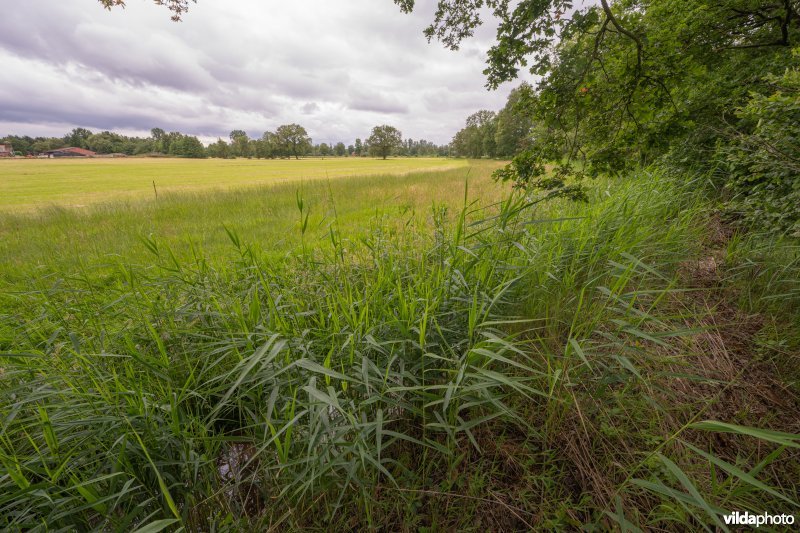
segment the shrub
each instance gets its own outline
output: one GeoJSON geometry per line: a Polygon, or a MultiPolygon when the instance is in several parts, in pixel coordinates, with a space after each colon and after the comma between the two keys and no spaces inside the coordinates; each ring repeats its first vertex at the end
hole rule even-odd
{"type": "Polygon", "coordinates": [[[722,159],[722,168],[727,173],[726,188],[733,194],[728,203],[730,209],[737,212],[751,225],[778,231],[786,231],[800,236],[800,71],[791,68],[781,77],[771,76],[766,80],[776,88],[772,95],[753,94],[748,102],[736,113],[748,132],[735,134],[733,142],[718,149],[722,159]]]}

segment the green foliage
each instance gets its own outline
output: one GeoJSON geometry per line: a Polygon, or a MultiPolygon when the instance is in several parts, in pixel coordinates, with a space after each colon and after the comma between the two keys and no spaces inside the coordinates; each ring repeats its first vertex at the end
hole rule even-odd
{"type": "Polygon", "coordinates": [[[27,136],[8,135],[0,139],[0,142],[6,144],[11,144],[16,155],[32,155],[34,152],[34,146],[37,142],[45,140],[44,138],[34,138],[27,136]]]}
{"type": "MultiPolygon", "coordinates": [[[[565,16],[573,7],[572,0],[526,0],[514,3],[507,0],[438,0],[433,23],[424,31],[428,39],[436,38],[452,49],[457,49],[463,40],[472,36],[476,28],[483,23],[483,18],[488,15],[498,20],[497,43],[489,50],[486,71],[489,86],[495,88],[501,83],[516,78],[520,67],[530,66],[531,71],[540,74],[545,73],[549,64],[550,46],[557,40],[558,32],[570,19],[565,16]]],[[[415,0],[394,0],[405,13],[414,9],[415,0]]]]}
{"type": "Polygon", "coordinates": [[[287,157],[294,157],[298,160],[300,155],[305,155],[312,147],[311,139],[304,127],[297,124],[283,125],[278,127],[273,136],[269,138],[274,144],[276,150],[279,155],[287,157]]]}
{"type": "MultiPolygon", "coordinates": [[[[792,404],[779,410],[745,372],[760,364],[751,348],[791,369],[800,329],[791,311],[798,306],[798,254],[788,241],[731,238],[727,250],[703,249],[705,203],[701,180],[630,171],[654,161],[701,170],[723,163],[722,181],[747,220],[773,228],[796,230],[798,83],[796,71],[785,71],[798,31],[796,1],[624,0],[567,15],[573,3],[565,0],[440,0],[429,35],[454,48],[490,13],[499,19],[498,41],[489,54],[489,86],[495,86],[528,66],[543,77],[536,93],[520,99],[530,121],[527,148],[495,176],[516,185],[509,198],[487,207],[464,203],[454,215],[434,204],[428,226],[377,220],[358,233],[345,232],[335,210],[324,226],[328,244],[314,249],[310,205],[300,190],[292,198],[302,251],[279,262],[226,226],[234,258],[217,266],[194,249],[187,260],[154,237],[142,237],[151,267],[112,262],[113,273],[98,281],[84,270],[31,276],[31,290],[6,295],[0,325],[0,415],[0,525],[10,529],[250,529],[283,528],[459,530],[466,526],[499,529],[726,530],[721,517],[729,512],[800,508],[800,436],[792,432],[792,404]],[[739,325],[731,294],[766,315],[739,325]],[[713,256],[691,272],[700,252],[713,256]],[[501,519],[479,506],[500,508],[501,519]],[[583,176],[599,178],[584,187],[583,176]]],[[[468,119],[462,149],[497,155],[500,118],[481,111],[468,119]]],[[[770,366],[756,374],[790,402],[798,383],[774,378],[770,366]]],[[[292,153],[279,128],[278,153],[292,153]]],[[[381,139],[369,138],[369,149],[381,150],[381,139]]],[[[414,0],[395,0],[408,12],[414,0]]]]}
{"type": "Polygon", "coordinates": [[[373,128],[370,136],[366,141],[370,148],[371,153],[385,159],[396,149],[402,145],[402,134],[397,128],[387,125],[380,125],[373,128]]]}
{"type": "Polygon", "coordinates": [[[217,142],[210,144],[207,149],[207,153],[208,157],[225,159],[229,157],[231,153],[229,144],[220,138],[218,138],[217,142]]]}
{"type": "Polygon", "coordinates": [[[87,141],[93,134],[92,132],[84,128],[75,128],[70,133],[65,136],[64,141],[67,146],[82,148],[87,148],[87,141]]]}
{"type": "Polygon", "coordinates": [[[465,128],[456,133],[451,144],[454,155],[471,158],[494,157],[496,153],[495,133],[497,128],[497,114],[488,110],[481,110],[474,113],[467,118],[465,128]]]}
{"type": "MultiPolygon", "coordinates": [[[[541,76],[535,91],[518,99],[516,116],[531,121],[523,148],[560,165],[560,169],[575,176],[609,174],[618,176],[659,161],[681,172],[707,172],[724,160],[724,170],[731,174],[735,208],[743,211],[749,222],[757,221],[779,230],[796,229],[796,172],[790,159],[797,150],[790,140],[795,121],[792,81],[784,77],[782,96],[773,95],[775,78],[794,66],[791,49],[800,36],[800,16],[796,2],[753,2],[749,0],[667,0],[625,0],[583,8],[568,17],[566,3],[550,0],[453,2],[442,0],[427,34],[453,47],[470,35],[484,16],[493,16],[499,23],[497,42],[489,53],[487,71],[490,86],[515,78],[522,66],[541,76]],[[738,115],[738,124],[729,124],[738,115]],[[788,132],[779,139],[781,129],[788,132]]],[[[474,156],[505,152],[482,147],[484,132],[472,125],[458,133],[453,144],[458,153],[474,156]]],[[[413,2],[397,1],[405,11],[413,8],[413,2]]],[[[501,128],[494,140],[502,139],[501,128]]]]}
{"type": "Polygon", "coordinates": [[[567,179],[571,174],[570,169],[560,166],[553,171],[547,169],[547,159],[541,154],[529,150],[521,153],[515,157],[509,165],[496,171],[493,175],[496,180],[512,183],[514,187],[529,191],[542,190],[546,193],[545,200],[560,197],[568,198],[574,201],[588,201],[585,188],[579,183],[568,184],[567,179]]]}
{"type": "Polygon", "coordinates": [[[228,135],[231,141],[230,152],[233,157],[251,157],[252,155],[250,140],[246,132],[239,130],[234,130],[228,135]]]}
{"type": "Polygon", "coordinates": [[[169,154],[175,156],[191,158],[206,158],[206,150],[202,143],[196,137],[187,135],[179,135],[170,142],[169,154]]]}
{"type": "Polygon", "coordinates": [[[92,135],[85,140],[85,144],[88,149],[101,154],[120,153],[124,153],[125,147],[125,139],[120,135],[107,131],[106,131],[92,135]]]}
{"type": "Polygon", "coordinates": [[[524,83],[510,92],[506,105],[496,116],[495,146],[497,157],[510,157],[527,148],[531,141],[530,136],[534,127],[534,122],[529,113],[529,100],[533,98],[534,88],[528,84],[524,83]]]}
{"type": "Polygon", "coordinates": [[[739,213],[752,225],[787,232],[800,237],[800,71],[793,67],[780,77],[772,76],[766,80],[776,91],[769,95],[753,94],[750,99],[737,113],[741,123],[730,142],[720,146],[718,157],[721,161],[721,166],[718,170],[732,196],[728,203],[729,208],[739,213]]]}

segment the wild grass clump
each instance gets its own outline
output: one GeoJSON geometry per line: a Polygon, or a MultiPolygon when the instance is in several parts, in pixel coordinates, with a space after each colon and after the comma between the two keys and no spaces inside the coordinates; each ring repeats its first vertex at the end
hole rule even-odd
{"type": "Polygon", "coordinates": [[[189,529],[334,527],[341,530],[368,527],[566,527],[577,524],[662,526],[680,518],[698,525],[717,524],[720,512],[734,504],[754,508],[755,499],[723,491],[747,485],[766,497],[796,506],[797,488],[771,486],[755,479],[762,467],[747,471],[684,436],[687,431],[731,431],[779,446],[761,465],[771,464],[786,450],[800,446],[795,435],[704,423],[703,408],[670,405],[672,380],[692,377],[691,368],[679,373],[681,344],[697,331],[676,325],[693,315],[666,305],[680,292],[677,271],[700,246],[699,202],[687,187],[654,174],[647,179],[595,183],[589,205],[513,195],[494,207],[465,203],[458,213],[434,205],[429,226],[410,219],[404,228],[376,219],[367,232],[343,234],[334,217],[328,228],[329,248],[314,248],[306,240],[307,208],[300,194],[296,200],[301,246],[297,254],[278,262],[230,228],[231,261],[213,266],[200,253],[192,260],[180,259],[155,238],[143,241],[155,264],[147,269],[119,262],[101,285],[90,271],[44,278],[34,290],[16,295],[0,320],[2,430],[0,436],[0,526],[9,529],[189,529]],[[710,464],[729,480],[707,485],[710,464]]]}

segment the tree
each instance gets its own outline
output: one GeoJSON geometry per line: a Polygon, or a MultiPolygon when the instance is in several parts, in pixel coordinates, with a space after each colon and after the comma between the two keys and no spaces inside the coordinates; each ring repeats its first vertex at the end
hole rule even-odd
{"type": "Polygon", "coordinates": [[[182,135],[180,132],[170,132],[163,135],[160,141],[162,148],[162,153],[170,154],[174,153],[172,145],[176,143],[181,139],[182,135]]]}
{"type": "Polygon", "coordinates": [[[335,154],[340,157],[345,155],[347,153],[347,149],[344,143],[343,142],[339,142],[335,145],[334,150],[335,154]]]}
{"type": "Polygon", "coordinates": [[[250,148],[249,138],[246,132],[242,130],[233,130],[229,135],[231,142],[231,151],[234,157],[251,157],[252,155],[250,148]]]}
{"type": "Polygon", "coordinates": [[[34,153],[40,153],[56,149],[65,147],[64,139],[52,138],[37,138],[32,144],[31,148],[34,153]]]}
{"type": "Polygon", "coordinates": [[[256,141],[256,156],[259,158],[274,158],[280,154],[280,150],[276,134],[271,132],[264,132],[261,138],[256,141]]]}
{"type": "Polygon", "coordinates": [[[301,126],[297,124],[291,124],[278,127],[275,133],[276,141],[285,155],[289,156],[293,156],[298,160],[300,155],[304,155],[311,149],[312,145],[311,139],[308,135],[307,131],[301,126]]]}
{"type": "Polygon", "coordinates": [[[130,140],[133,142],[133,149],[130,155],[142,155],[150,153],[154,151],[154,143],[152,139],[141,139],[135,138],[130,140]]]}
{"type": "Polygon", "coordinates": [[[330,155],[332,153],[331,149],[327,143],[321,143],[319,146],[319,154],[323,157],[330,155]]]}
{"type": "Polygon", "coordinates": [[[196,137],[187,135],[177,134],[170,146],[170,154],[177,156],[191,158],[202,158],[206,157],[206,150],[200,141],[196,137]]]}
{"type": "Polygon", "coordinates": [[[494,157],[496,153],[495,133],[497,128],[497,116],[493,111],[485,110],[481,110],[469,116],[466,121],[465,127],[454,136],[452,143],[453,148],[458,156],[471,158],[494,157]]]}
{"type": "Polygon", "coordinates": [[[496,113],[488,110],[481,110],[467,117],[466,124],[468,129],[474,128],[475,136],[473,141],[476,145],[474,149],[478,158],[484,155],[488,157],[495,157],[496,153],[495,135],[496,129],[496,113]]]}
{"type": "Polygon", "coordinates": [[[397,128],[387,125],[382,125],[374,127],[370,136],[366,141],[370,146],[370,150],[372,154],[380,156],[384,160],[391,154],[393,150],[401,145],[402,141],[402,134],[397,128]]]}
{"type": "Polygon", "coordinates": [[[151,128],[151,136],[153,140],[153,150],[157,152],[166,153],[167,151],[164,145],[164,140],[166,136],[166,132],[160,128],[151,128]]]}
{"type": "Polygon", "coordinates": [[[33,145],[37,140],[29,136],[18,136],[10,135],[1,139],[0,143],[4,143],[11,144],[16,154],[30,155],[34,153],[33,145]]]}
{"type": "MultiPolygon", "coordinates": [[[[497,42],[489,51],[486,71],[489,87],[496,88],[500,83],[516,78],[521,66],[531,64],[531,72],[538,73],[547,69],[550,49],[560,36],[558,30],[566,25],[572,19],[563,15],[572,10],[573,0],[523,0],[519,2],[510,2],[506,0],[438,0],[434,21],[424,32],[429,40],[436,38],[450,49],[457,50],[463,40],[473,36],[475,29],[483,23],[483,18],[488,14],[498,21],[497,42]]],[[[394,0],[404,13],[410,13],[415,8],[415,0],[394,0]]],[[[601,0],[603,5],[607,5],[607,0],[601,0]]]]}
{"type": "Polygon", "coordinates": [[[83,128],[75,128],[68,134],[64,137],[64,141],[66,145],[74,147],[82,148],[86,148],[86,140],[94,134],[87,129],[83,128]]]}
{"type": "Polygon", "coordinates": [[[126,139],[119,135],[108,131],[106,131],[90,136],[86,141],[87,148],[93,151],[101,154],[124,153],[126,139]]]}
{"type": "Polygon", "coordinates": [[[800,69],[789,69],[781,76],[771,76],[766,79],[774,86],[774,92],[768,95],[752,94],[747,103],[736,112],[741,127],[730,131],[731,138],[727,145],[719,146],[717,156],[725,164],[726,178],[725,186],[730,192],[730,207],[752,225],[800,237],[800,130],[800,69]]]}
{"type": "Polygon", "coordinates": [[[482,135],[480,130],[477,126],[473,125],[464,128],[456,133],[451,142],[455,155],[462,157],[475,158],[479,158],[483,156],[483,152],[482,135]]]}
{"type": "Polygon", "coordinates": [[[531,133],[534,123],[530,110],[530,103],[534,96],[534,90],[531,85],[524,83],[511,92],[505,106],[497,115],[495,137],[496,155],[502,157],[512,157],[524,149],[531,133]]]}
{"type": "MultiPolygon", "coordinates": [[[[544,122],[549,122],[544,145],[549,149],[554,142],[561,143],[562,163],[559,172],[580,174],[586,166],[573,167],[573,159],[579,155],[586,157],[586,149],[576,137],[568,134],[580,128],[575,124],[585,119],[588,88],[584,82],[587,72],[608,68],[605,61],[606,43],[612,43],[625,54],[623,76],[610,82],[616,86],[614,109],[604,109],[604,125],[615,124],[617,116],[624,121],[629,120],[631,103],[645,76],[649,76],[655,93],[661,93],[663,81],[649,73],[645,74],[643,36],[637,28],[633,31],[629,28],[642,10],[652,3],[648,0],[629,0],[619,3],[629,10],[625,17],[612,10],[608,0],[600,0],[600,6],[574,11],[572,0],[522,0],[515,2],[504,0],[438,0],[434,20],[424,32],[429,40],[436,38],[449,48],[456,50],[463,40],[472,36],[485,17],[492,17],[497,23],[496,41],[487,54],[487,86],[492,89],[517,77],[521,67],[528,67],[530,72],[543,78],[540,87],[551,82],[559,82],[559,92],[537,101],[545,105],[537,109],[544,122]],[[579,52],[573,48],[570,55],[560,53],[577,43],[581,46],[579,52]]],[[[552,156],[552,152],[532,146],[517,165],[513,165],[499,176],[521,182],[540,183],[545,169],[545,154],[552,156]],[[514,178],[516,168],[534,172],[524,177],[514,178]]],[[[393,0],[406,14],[414,9],[415,0],[393,0]]],[[[598,147],[599,159],[607,161],[614,151],[598,147]]],[[[474,129],[462,139],[467,146],[474,142],[478,133],[474,129]]],[[[483,137],[484,149],[492,152],[494,140],[483,137]]],[[[685,11],[682,5],[673,5],[671,9],[685,11]]],[[[606,133],[605,139],[618,139],[616,135],[606,133]]],[[[469,129],[477,124],[467,124],[469,129]]]]}
{"type": "MultiPolygon", "coordinates": [[[[489,16],[498,22],[497,38],[487,55],[487,84],[490,89],[515,78],[523,67],[540,77],[535,97],[528,99],[524,113],[536,121],[535,133],[516,169],[545,169],[545,159],[556,160],[558,176],[614,174],[667,157],[674,164],[704,165],[705,170],[715,165],[715,145],[727,142],[724,133],[751,91],[765,94],[764,75],[778,75],[793,64],[791,49],[800,39],[800,3],[794,0],[771,2],[755,0],[599,0],[599,4],[574,11],[572,0],[438,0],[434,19],[424,34],[455,50],[489,16]]],[[[394,0],[405,13],[414,9],[414,0],[394,0]]],[[[537,173],[524,180],[542,178],[537,173]]]]}
{"type": "Polygon", "coordinates": [[[209,157],[225,159],[229,157],[230,148],[228,144],[222,138],[218,138],[217,142],[210,145],[207,150],[207,154],[209,157]]]}

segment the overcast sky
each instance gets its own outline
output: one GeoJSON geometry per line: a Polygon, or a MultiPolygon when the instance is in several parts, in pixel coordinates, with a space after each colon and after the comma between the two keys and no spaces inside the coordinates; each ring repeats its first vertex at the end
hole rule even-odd
{"type": "Polygon", "coordinates": [[[479,109],[501,109],[514,83],[490,92],[485,89],[484,58],[494,34],[494,26],[486,26],[458,52],[448,51],[438,41],[428,44],[422,32],[432,18],[434,1],[419,0],[415,14],[403,15],[391,0],[200,0],[179,24],[170,21],[168,11],[148,0],[128,0],[128,8],[108,12],[95,0],[0,0],[0,134],[62,135],[76,126],[144,135],[153,127],[198,135],[206,142],[240,128],[255,137],[284,123],[296,122],[306,127],[315,143],[345,141],[366,137],[374,124],[395,124],[407,137],[445,144],[462,125],[467,115],[479,109]]]}

